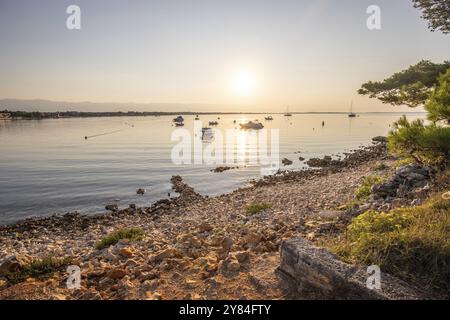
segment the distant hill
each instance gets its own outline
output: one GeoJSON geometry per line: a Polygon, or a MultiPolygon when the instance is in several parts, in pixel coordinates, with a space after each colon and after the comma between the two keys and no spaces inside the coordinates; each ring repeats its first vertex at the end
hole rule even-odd
{"type": "MultiPolygon", "coordinates": [[[[39,111],[44,112],[67,111],[101,112],[106,112],[121,111],[125,112],[130,111],[169,111],[173,112],[190,111],[214,107],[210,105],[192,104],[152,103],[143,104],[137,103],[104,103],[82,102],[67,102],[61,101],[39,100],[0,99],[0,110],[23,111],[39,111]]],[[[220,106],[216,106],[216,109],[220,110],[220,106]]]]}

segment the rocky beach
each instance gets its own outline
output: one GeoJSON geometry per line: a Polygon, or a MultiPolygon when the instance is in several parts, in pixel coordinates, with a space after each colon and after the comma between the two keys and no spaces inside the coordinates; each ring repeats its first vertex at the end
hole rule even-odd
{"type": "Polygon", "coordinates": [[[0,228],[0,299],[151,299],[306,299],[319,297],[314,295],[299,295],[275,272],[280,264],[280,248],[285,241],[295,238],[302,238],[318,244],[326,237],[339,237],[351,219],[367,209],[387,210],[391,208],[418,204],[425,198],[432,187],[430,181],[432,173],[423,168],[412,165],[397,168],[395,158],[388,154],[385,142],[378,139],[370,146],[353,151],[340,160],[333,160],[329,157],[309,161],[318,168],[299,171],[285,171],[256,181],[231,193],[215,197],[202,196],[184,182],[181,176],[174,176],[171,181],[173,190],[179,194],[177,198],[161,200],[148,207],[138,207],[133,204],[124,209],[111,207],[111,212],[91,216],[69,213],[64,215],[30,219],[0,228]],[[354,201],[356,191],[363,181],[375,172],[380,173],[388,178],[373,189],[374,194],[363,203],[349,205],[354,201]],[[62,261],[58,267],[42,276],[27,274],[21,277],[12,277],[34,262],[49,257],[62,261]],[[79,266],[81,270],[81,283],[79,289],[68,289],[66,283],[68,276],[66,269],[69,264],[79,266]],[[126,237],[100,246],[98,242],[120,230],[138,230],[135,238],[126,237]]]}

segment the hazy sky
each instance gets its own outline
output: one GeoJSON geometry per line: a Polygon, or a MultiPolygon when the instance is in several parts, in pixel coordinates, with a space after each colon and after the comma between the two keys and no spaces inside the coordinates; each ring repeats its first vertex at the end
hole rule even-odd
{"type": "Polygon", "coordinates": [[[351,100],[355,100],[355,110],[360,111],[386,111],[395,109],[364,97],[358,97],[356,91],[366,80],[380,80],[423,59],[439,62],[450,58],[450,35],[430,32],[417,9],[413,8],[410,0],[164,0],[70,0],[0,0],[0,98],[39,99],[70,101],[202,104],[195,109],[199,111],[283,111],[288,104],[291,111],[347,111],[351,100]],[[381,7],[382,31],[371,31],[366,28],[367,7],[373,3],[381,7]],[[71,3],[81,7],[81,30],[67,30],[66,25],[66,9],[71,3]]]}

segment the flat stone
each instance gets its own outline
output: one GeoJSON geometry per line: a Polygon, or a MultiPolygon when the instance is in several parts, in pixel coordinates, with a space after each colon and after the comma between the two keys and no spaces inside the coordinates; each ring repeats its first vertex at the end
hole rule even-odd
{"type": "Polygon", "coordinates": [[[0,275],[7,275],[8,273],[12,273],[20,271],[20,269],[24,266],[21,264],[23,264],[18,257],[14,256],[9,256],[0,261],[0,275]]]}
{"type": "Polygon", "coordinates": [[[123,257],[127,258],[131,258],[133,255],[133,251],[128,248],[125,247],[125,248],[120,249],[119,254],[123,257]]]}
{"type": "Polygon", "coordinates": [[[107,273],[107,276],[112,279],[120,279],[124,277],[128,274],[127,273],[124,269],[118,268],[116,268],[107,273]]]}
{"type": "Polygon", "coordinates": [[[335,255],[323,248],[317,247],[307,240],[300,238],[293,238],[282,243],[281,250],[281,262],[276,272],[285,283],[304,297],[308,295],[314,298],[321,299],[333,299],[337,300],[356,299],[396,300],[411,299],[424,299],[429,298],[419,290],[403,281],[396,278],[385,273],[381,273],[381,290],[369,289],[366,284],[368,276],[367,268],[353,266],[343,262],[335,255]]]}

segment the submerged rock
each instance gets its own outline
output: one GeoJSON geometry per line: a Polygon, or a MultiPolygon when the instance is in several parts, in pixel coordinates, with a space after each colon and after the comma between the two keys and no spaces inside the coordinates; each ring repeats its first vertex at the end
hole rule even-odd
{"type": "Polygon", "coordinates": [[[222,173],[222,172],[234,169],[238,169],[240,167],[233,167],[225,166],[221,166],[219,167],[218,167],[214,169],[210,170],[211,172],[218,173],[222,173]]]}
{"type": "Polygon", "coordinates": [[[381,136],[375,136],[377,137],[373,137],[372,140],[374,142],[385,143],[389,142],[388,141],[387,137],[381,136]]]}
{"type": "Polygon", "coordinates": [[[334,162],[331,156],[324,156],[322,159],[318,158],[312,158],[306,162],[311,167],[328,167],[338,162],[339,161],[334,162]]]}
{"type": "Polygon", "coordinates": [[[106,205],[105,208],[107,210],[115,212],[118,211],[118,205],[116,204],[108,204],[110,205],[106,205]]]}

